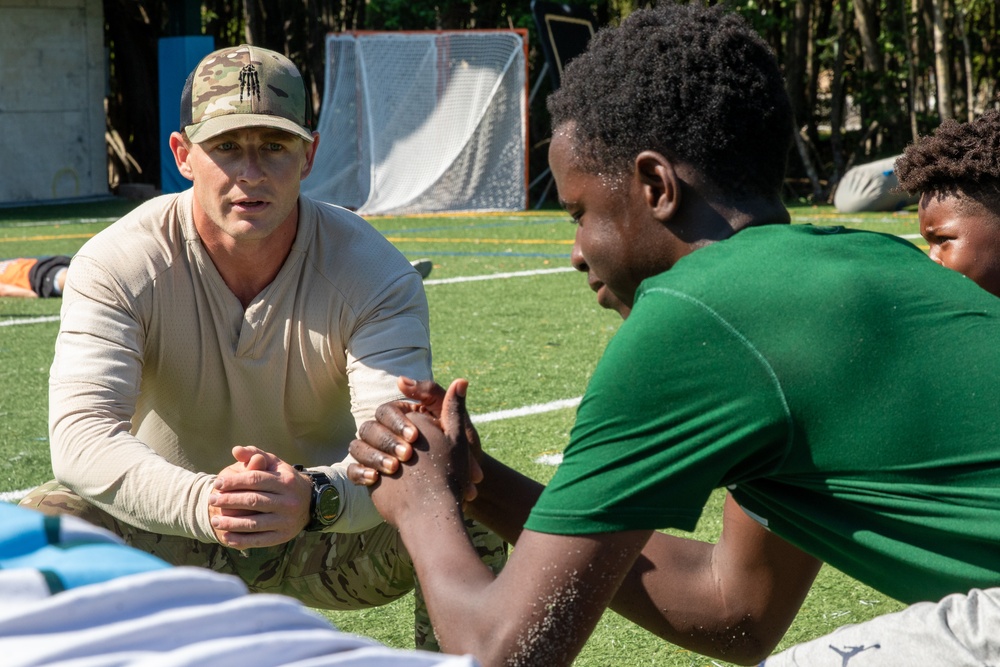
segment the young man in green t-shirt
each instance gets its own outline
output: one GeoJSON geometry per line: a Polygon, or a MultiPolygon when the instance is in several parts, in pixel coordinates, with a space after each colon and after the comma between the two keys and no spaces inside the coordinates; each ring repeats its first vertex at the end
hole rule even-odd
{"type": "MultiPolygon", "coordinates": [[[[481,451],[464,409],[465,381],[455,381],[446,394],[431,383],[400,382],[404,393],[422,403],[384,405],[350,450],[368,469],[352,468],[351,479],[371,485],[378,510],[398,529],[428,590],[428,606],[444,650],[475,655],[486,664],[570,664],[607,606],[673,643],[732,662],[751,664],[767,658],[797,612],[823,561],[906,603],[1000,585],[1000,509],[995,497],[1000,481],[1000,302],[956,273],[938,267],[908,242],[882,234],[790,224],[780,198],[792,117],[777,65],[767,46],[743,21],[719,7],[666,4],[631,15],[619,28],[602,31],[569,67],[549,104],[555,130],[548,155],[561,200],[578,226],[571,259],[603,304],[628,316],[591,377],[561,466],[546,489],[481,451]],[[517,545],[506,569],[496,578],[480,565],[460,532],[463,499],[470,511],[517,545]],[[711,491],[727,488],[722,534],[715,545],[666,535],[659,528],[693,529],[711,491]]],[[[859,644],[831,644],[825,657],[835,663],[936,664],[934,651],[911,643],[913,631],[902,644],[886,633],[859,644]]],[[[915,633],[939,647],[974,646],[977,628],[1000,634],[999,614],[942,628],[926,623],[915,633]]],[[[985,598],[1000,601],[996,587],[985,598]]]]}

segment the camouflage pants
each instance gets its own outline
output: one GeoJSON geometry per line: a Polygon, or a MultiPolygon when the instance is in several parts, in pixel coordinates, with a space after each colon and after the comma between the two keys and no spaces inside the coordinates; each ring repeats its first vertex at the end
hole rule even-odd
{"type": "MultiPolygon", "coordinates": [[[[386,523],[361,533],[337,533],[303,532],[286,544],[241,551],[187,537],[151,533],[122,522],[84,500],[68,488],[52,480],[33,490],[18,504],[49,514],[70,514],[102,527],[122,537],[127,544],[175,565],[203,567],[240,577],[252,592],[277,593],[295,597],[309,607],[337,610],[363,609],[382,605],[399,598],[415,588],[415,647],[426,650],[439,650],[424,601],[416,581],[412,562],[397,531],[386,523]]],[[[482,560],[497,574],[503,566],[507,556],[506,544],[491,531],[468,518],[466,524],[473,543],[482,560]]]]}

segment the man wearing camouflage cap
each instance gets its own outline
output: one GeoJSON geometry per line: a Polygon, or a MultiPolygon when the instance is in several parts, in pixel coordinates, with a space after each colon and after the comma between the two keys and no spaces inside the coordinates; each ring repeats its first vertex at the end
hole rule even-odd
{"type": "MultiPolygon", "coordinates": [[[[300,196],[300,184],[312,168],[320,136],[306,128],[306,97],[300,74],[287,58],[272,51],[246,45],[210,53],[193,71],[182,92],[181,128],[169,140],[180,173],[193,182],[191,190],[150,200],[90,240],[76,255],[68,277],[50,382],[50,440],[55,480],[36,489],[21,503],[51,513],[73,513],[120,534],[130,544],[175,564],[203,566],[240,576],[254,590],[289,594],[316,608],[349,609],[385,604],[414,588],[413,567],[396,531],[381,521],[365,489],[347,482],[348,448],[359,424],[373,417],[376,406],[399,397],[397,376],[431,378],[428,312],[420,275],[385,238],[352,212],[300,196]]],[[[472,526],[473,539],[489,564],[500,567],[506,547],[493,534],[472,526]]],[[[433,633],[418,620],[417,646],[434,647],[433,633]]]]}

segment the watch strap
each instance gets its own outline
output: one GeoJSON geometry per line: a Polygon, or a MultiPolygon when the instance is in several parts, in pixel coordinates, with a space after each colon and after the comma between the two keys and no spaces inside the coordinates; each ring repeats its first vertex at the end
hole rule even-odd
{"type": "Polygon", "coordinates": [[[309,521],[304,529],[307,531],[318,531],[330,524],[321,520],[317,507],[321,492],[324,487],[334,488],[330,478],[326,473],[306,469],[304,465],[300,464],[296,464],[292,466],[297,471],[302,472],[309,476],[312,483],[312,490],[310,498],[309,517],[309,521]]]}

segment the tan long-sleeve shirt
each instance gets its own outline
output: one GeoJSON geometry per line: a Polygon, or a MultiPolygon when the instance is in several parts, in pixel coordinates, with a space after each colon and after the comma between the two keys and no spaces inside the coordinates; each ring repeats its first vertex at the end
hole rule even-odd
{"type": "Polygon", "coordinates": [[[300,198],[298,232],[290,254],[275,279],[245,310],[222,279],[198,238],[191,215],[193,194],[189,191],[149,201],[87,242],[74,258],[63,302],[61,323],[50,378],[50,432],[53,470],[60,481],[117,518],[147,530],[215,541],[208,517],[208,499],[215,474],[232,463],[233,445],[255,445],[287,461],[325,470],[340,490],[345,510],[331,530],[352,533],[380,522],[366,490],[346,480],[347,448],[361,422],[371,418],[379,404],[399,397],[396,377],[431,378],[427,303],[419,276],[400,253],[363,219],[343,209],[300,198]]]}

